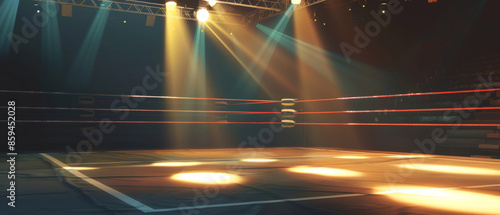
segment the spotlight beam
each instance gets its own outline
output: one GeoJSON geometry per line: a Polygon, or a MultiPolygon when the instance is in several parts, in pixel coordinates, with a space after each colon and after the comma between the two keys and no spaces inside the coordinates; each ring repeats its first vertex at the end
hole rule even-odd
{"type": "Polygon", "coordinates": [[[72,64],[68,78],[68,87],[75,87],[80,90],[85,89],[91,77],[94,65],[96,58],[100,45],[104,32],[106,24],[110,11],[105,8],[110,6],[110,3],[103,3],[105,5],[99,9],[90,28],[80,49],[72,64]]]}
{"type": "Polygon", "coordinates": [[[207,27],[228,51],[240,64],[249,74],[250,75],[256,80],[258,79],[255,76],[242,60],[232,51],[229,47],[219,36],[210,26],[211,25],[207,24],[207,27]]]}
{"type": "MultiPolygon", "coordinates": [[[[43,53],[42,58],[43,63],[49,74],[45,77],[44,85],[49,86],[59,86],[63,84],[62,76],[63,70],[63,65],[64,65],[59,27],[58,18],[57,16],[45,16],[48,20],[47,24],[42,31],[42,45],[41,45],[43,53]]],[[[44,5],[49,9],[55,11],[57,7],[56,3],[51,2],[44,5]]]]}
{"type": "Polygon", "coordinates": [[[2,23],[0,29],[0,34],[4,38],[0,39],[0,56],[3,56],[8,54],[11,47],[11,38],[7,38],[9,34],[14,31],[13,30],[15,25],[16,18],[19,2],[19,0],[9,0],[5,1],[0,2],[0,20],[2,20],[2,23]]]}
{"type": "MultiPolygon", "coordinates": [[[[252,78],[254,80],[258,83],[260,78],[257,78],[255,75],[246,65],[230,48],[217,34],[210,26],[209,24],[206,24],[207,27],[221,43],[230,53],[238,62],[243,68],[252,78]]],[[[264,86],[261,86],[265,92],[269,95],[270,91],[264,86]]]]}
{"type": "Polygon", "coordinates": [[[260,79],[263,74],[265,69],[271,58],[274,52],[281,37],[281,34],[285,29],[287,25],[290,20],[291,14],[292,13],[295,6],[293,5],[289,7],[285,13],[281,18],[275,28],[273,32],[266,41],[262,48],[260,50],[252,67],[254,71],[257,66],[257,61],[261,61],[264,62],[262,67],[261,68],[257,73],[258,78],[260,79]]]}
{"type": "MultiPolygon", "coordinates": [[[[313,45],[305,42],[301,40],[295,38],[283,33],[270,28],[259,24],[257,26],[258,30],[259,29],[263,32],[268,35],[279,34],[281,38],[282,37],[292,42],[303,46],[306,47],[312,51],[313,50],[320,53],[325,54],[335,59],[336,60],[343,60],[343,58],[336,54],[328,51],[319,47],[313,45]]],[[[289,43],[284,43],[287,44],[289,43]]]]}
{"type": "MultiPolygon", "coordinates": [[[[268,37],[265,42],[263,46],[261,47],[250,68],[250,74],[253,80],[259,83],[266,70],[269,63],[274,53],[278,43],[279,38],[273,38],[271,37],[277,36],[279,37],[279,34],[273,34],[268,37]]],[[[283,32],[287,25],[290,20],[292,14],[295,7],[295,5],[291,5],[287,10],[280,19],[278,23],[274,29],[279,32],[283,32]]],[[[250,92],[255,91],[253,84],[250,79],[249,81],[246,76],[240,79],[240,87],[247,87],[246,91],[250,92]]]]}
{"type": "MultiPolygon", "coordinates": [[[[344,57],[316,46],[303,41],[285,34],[278,32],[272,29],[260,24],[256,26],[263,32],[268,35],[271,35],[273,32],[280,33],[282,37],[279,43],[289,51],[297,56],[297,51],[293,45],[300,48],[301,50],[306,52],[305,55],[324,55],[334,60],[335,67],[344,68],[336,71],[338,71],[358,79],[363,82],[369,84],[373,84],[372,80],[366,76],[366,70],[370,73],[383,73],[378,69],[364,64],[353,59],[351,63],[347,63],[344,57]]],[[[313,60],[305,61],[308,65],[314,68],[317,66],[313,60]]],[[[318,71],[324,71],[321,69],[315,69],[318,71]]]]}
{"type": "Polygon", "coordinates": [[[326,70],[324,69],[326,65],[332,68],[331,62],[329,59],[329,53],[321,48],[311,45],[282,33],[274,30],[265,26],[258,24],[257,28],[264,32],[265,34],[270,35],[276,34],[280,37],[273,37],[277,43],[284,47],[290,52],[297,56],[302,60],[310,67],[327,79],[333,81],[331,76],[329,72],[330,69],[326,70]]]}

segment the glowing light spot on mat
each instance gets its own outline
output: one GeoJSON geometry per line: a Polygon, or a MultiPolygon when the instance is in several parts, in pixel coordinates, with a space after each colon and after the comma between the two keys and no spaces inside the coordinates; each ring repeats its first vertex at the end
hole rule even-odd
{"type": "Polygon", "coordinates": [[[64,169],[69,170],[92,170],[97,169],[99,168],[93,167],[63,167],[64,169]]]}
{"type": "Polygon", "coordinates": [[[153,166],[167,166],[171,167],[188,166],[193,166],[203,164],[199,162],[160,162],[158,163],[154,163],[150,165],[153,166]]]}
{"type": "Polygon", "coordinates": [[[334,158],[345,159],[365,159],[370,157],[364,156],[357,156],[351,155],[353,156],[337,156],[334,158]]]}
{"type": "Polygon", "coordinates": [[[377,189],[376,194],[386,195],[393,200],[410,204],[438,209],[464,213],[469,214],[497,214],[500,209],[500,197],[492,195],[446,188],[413,187],[412,186],[406,187],[399,187],[398,185],[397,189],[392,188],[381,188],[377,189]]]}
{"type": "Polygon", "coordinates": [[[425,157],[429,157],[429,155],[419,154],[408,154],[404,155],[389,155],[385,157],[396,158],[416,158],[425,157]]]}
{"type": "Polygon", "coordinates": [[[299,166],[298,166],[287,169],[289,170],[289,171],[297,173],[313,174],[318,175],[336,177],[345,177],[360,176],[363,174],[362,173],[354,171],[346,170],[342,169],[338,169],[322,167],[299,166]]]}
{"type": "Polygon", "coordinates": [[[239,176],[231,174],[226,173],[210,172],[199,172],[197,173],[182,173],[176,174],[171,178],[176,180],[194,183],[209,184],[226,184],[237,183],[241,182],[241,178],[239,176]]]}
{"type": "Polygon", "coordinates": [[[274,159],[271,159],[257,158],[254,158],[250,159],[241,159],[242,162],[274,162],[278,160],[274,159]]]}
{"type": "Polygon", "coordinates": [[[483,168],[470,167],[456,166],[441,165],[427,164],[400,164],[397,166],[404,168],[417,170],[428,171],[444,173],[460,174],[471,175],[500,175],[500,171],[491,169],[483,168]]]}

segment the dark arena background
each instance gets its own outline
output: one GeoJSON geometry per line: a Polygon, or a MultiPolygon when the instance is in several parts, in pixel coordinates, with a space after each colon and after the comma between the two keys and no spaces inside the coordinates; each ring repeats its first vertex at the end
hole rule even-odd
{"type": "Polygon", "coordinates": [[[132,0],[1,0],[0,5],[0,61],[1,159],[0,166],[1,214],[180,214],[184,215],[375,214],[393,215],[414,214],[500,214],[500,61],[499,0],[132,0]]]}

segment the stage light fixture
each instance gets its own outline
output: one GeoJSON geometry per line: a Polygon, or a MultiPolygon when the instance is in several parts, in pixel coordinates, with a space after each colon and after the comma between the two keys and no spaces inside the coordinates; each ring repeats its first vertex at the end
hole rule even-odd
{"type": "Polygon", "coordinates": [[[36,10],[36,13],[40,13],[41,12],[40,8],[41,10],[41,6],[37,3],[35,3],[34,6],[36,10]]]}
{"type": "Polygon", "coordinates": [[[297,5],[301,3],[301,0],[291,0],[291,3],[297,5]]]}
{"type": "Polygon", "coordinates": [[[176,8],[177,4],[175,1],[168,1],[167,3],[166,1],[166,6],[167,10],[174,10],[176,8]]]}
{"type": "Polygon", "coordinates": [[[212,7],[216,5],[217,4],[217,0],[208,0],[209,5],[212,7]]]}
{"type": "Polygon", "coordinates": [[[206,22],[209,18],[209,14],[208,10],[207,10],[204,8],[200,9],[199,9],[196,14],[197,19],[201,22],[206,22]]]}
{"type": "Polygon", "coordinates": [[[379,9],[381,12],[382,13],[386,14],[385,13],[387,12],[388,8],[387,2],[382,2],[379,7],[379,9]]]}
{"type": "MultiPolygon", "coordinates": [[[[362,8],[365,8],[367,4],[367,0],[359,0],[358,2],[359,6],[360,4],[362,8]]],[[[386,0],[379,0],[379,2],[384,1],[388,1],[386,0]]]]}

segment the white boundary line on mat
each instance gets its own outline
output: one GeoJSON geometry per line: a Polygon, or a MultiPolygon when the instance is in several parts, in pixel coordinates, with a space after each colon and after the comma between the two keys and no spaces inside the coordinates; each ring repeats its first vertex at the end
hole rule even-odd
{"type": "MultiPolygon", "coordinates": [[[[234,203],[218,204],[200,206],[182,207],[159,209],[154,209],[124,194],[85,175],[78,171],[74,169],[64,169],[79,178],[115,197],[129,205],[136,208],[145,213],[166,212],[195,209],[213,208],[222,207],[241,206],[246,205],[263,204],[267,204],[287,202],[305,201],[312,200],[330,199],[337,198],[355,197],[369,195],[371,194],[356,194],[358,193],[351,194],[331,195],[327,196],[307,197],[299,198],[283,199],[271,200],[255,201],[234,203]]],[[[56,165],[62,168],[69,166],[55,158],[45,153],[39,153],[44,157],[52,162],[56,165]]]]}
{"type": "MultiPolygon", "coordinates": [[[[154,209],[122,193],[89,177],[74,169],[67,168],[66,171],[111,195],[131,206],[136,208],[144,213],[167,212],[186,210],[212,208],[224,207],[239,206],[259,204],[267,204],[289,202],[329,199],[353,197],[357,197],[371,195],[375,194],[370,194],[358,193],[311,197],[294,198],[256,201],[232,203],[218,204],[199,206],[182,207],[158,209],[154,209]]],[[[500,187],[500,184],[490,184],[488,185],[482,185],[464,186],[444,188],[432,188],[435,189],[443,189],[447,190],[460,189],[473,189],[495,187],[500,187]]],[[[55,158],[45,153],[39,153],[44,157],[58,166],[62,168],[69,167],[69,166],[55,158]]]]}
{"type": "MultiPolygon", "coordinates": [[[[141,211],[145,213],[152,212],[154,211],[154,209],[120,192],[89,177],[76,170],[72,169],[64,169],[79,178],[100,189],[115,197],[131,206],[136,208],[141,211]]],[[[53,157],[45,153],[40,153],[40,155],[41,155],[49,160],[58,166],[62,168],[69,167],[69,166],[53,157]]]]}

